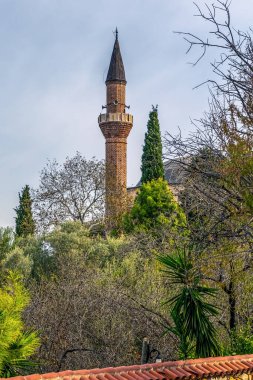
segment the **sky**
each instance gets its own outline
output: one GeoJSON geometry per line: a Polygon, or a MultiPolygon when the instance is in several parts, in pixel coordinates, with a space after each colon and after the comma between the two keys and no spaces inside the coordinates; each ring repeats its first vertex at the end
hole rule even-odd
{"type": "MultiPolygon", "coordinates": [[[[104,139],[96,121],[105,103],[105,81],[114,42],[114,30],[117,25],[119,32],[119,39],[127,80],[127,102],[134,117],[134,125],[128,140],[128,186],[134,185],[139,181],[141,155],[149,112],[153,104],[159,104],[159,117],[162,136],[167,131],[176,135],[179,127],[185,136],[194,129],[190,120],[199,118],[208,107],[208,89],[206,85],[194,90],[194,87],[212,76],[210,62],[215,56],[215,51],[208,54],[196,67],[189,64],[199,55],[197,50],[186,56],[187,45],[181,36],[173,31],[185,31],[205,36],[210,29],[200,18],[192,16],[197,12],[191,0],[6,0],[0,0],[0,169],[1,173],[0,226],[14,226],[15,208],[18,204],[18,194],[26,184],[35,189],[39,184],[40,172],[49,160],[55,159],[62,164],[67,156],[71,157],[78,151],[89,160],[94,156],[98,159],[104,159],[104,139]]],[[[232,22],[235,27],[246,31],[252,24],[253,0],[233,0],[231,6],[232,22]]],[[[205,3],[201,0],[196,0],[200,6],[205,3]]]]}

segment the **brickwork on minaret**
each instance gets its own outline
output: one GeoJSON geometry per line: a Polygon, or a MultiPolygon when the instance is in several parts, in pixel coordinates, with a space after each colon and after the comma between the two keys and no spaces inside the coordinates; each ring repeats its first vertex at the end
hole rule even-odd
{"type": "Polygon", "coordinates": [[[116,37],[106,82],[107,95],[106,98],[106,113],[99,116],[98,120],[100,128],[106,141],[106,217],[107,227],[112,227],[116,225],[118,219],[127,208],[127,139],[133,124],[133,116],[125,112],[125,102],[126,84],[125,73],[118,40],[118,34],[116,29],[116,37]]]}

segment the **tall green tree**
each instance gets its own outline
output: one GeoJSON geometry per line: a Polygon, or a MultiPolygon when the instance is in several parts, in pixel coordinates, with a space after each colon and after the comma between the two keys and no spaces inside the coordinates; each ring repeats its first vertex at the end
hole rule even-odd
{"type": "Polygon", "coordinates": [[[193,346],[194,356],[199,357],[206,357],[218,355],[220,351],[215,328],[210,318],[219,314],[217,308],[206,300],[215,296],[217,289],[202,285],[198,270],[194,268],[189,257],[189,252],[183,249],[183,252],[179,251],[175,256],[159,256],[158,259],[163,265],[163,271],[169,280],[169,284],[176,287],[177,293],[166,302],[172,306],[171,315],[175,322],[175,316],[180,323],[175,325],[175,330],[181,341],[186,349],[183,353],[186,354],[189,348],[189,344],[193,346]],[[178,328],[180,324],[180,329],[178,328]]]}
{"type": "Polygon", "coordinates": [[[29,301],[29,296],[27,292],[24,288],[18,276],[14,273],[10,273],[6,280],[4,286],[0,288],[0,359],[0,377],[10,377],[28,373],[34,364],[28,358],[33,354],[34,354],[39,344],[39,340],[37,334],[34,332],[25,330],[23,321],[22,320],[22,313],[29,301]]]}
{"type": "Polygon", "coordinates": [[[186,218],[184,213],[177,201],[175,200],[166,180],[160,178],[156,180],[154,179],[146,183],[143,183],[135,199],[133,207],[124,219],[124,224],[126,232],[141,231],[148,231],[152,229],[156,232],[159,232],[162,227],[169,231],[176,232],[186,232],[186,218]]]}
{"type": "Polygon", "coordinates": [[[152,106],[152,110],[149,114],[149,118],[147,126],[147,131],[145,135],[145,139],[143,149],[141,169],[142,173],[141,182],[145,183],[154,179],[164,178],[164,170],[162,158],[162,146],[160,130],[157,107],[152,106]]]}
{"type": "Polygon", "coordinates": [[[16,221],[16,235],[25,237],[29,235],[33,235],[35,231],[35,223],[33,219],[32,210],[32,200],[30,194],[30,189],[28,185],[26,185],[22,190],[21,195],[19,192],[19,205],[15,210],[15,211],[17,215],[15,219],[16,221]]]}

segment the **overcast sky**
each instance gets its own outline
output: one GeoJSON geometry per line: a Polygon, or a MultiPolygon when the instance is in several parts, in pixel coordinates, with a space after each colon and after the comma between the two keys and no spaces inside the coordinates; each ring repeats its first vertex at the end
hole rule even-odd
{"type": "MultiPolygon", "coordinates": [[[[207,29],[205,24],[198,18],[194,17],[195,9],[191,0],[13,0],[0,0],[0,165],[1,171],[0,226],[14,225],[15,208],[18,203],[18,193],[26,183],[33,187],[38,185],[40,172],[48,160],[56,158],[58,162],[63,162],[65,157],[74,155],[78,150],[87,158],[95,156],[99,159],[104,158],[104,140],[97,123],[97,118],[105,101],[105,81],[114,41],[113,31],[117,25],[119,32],[119,38],[127,79],[127,104],[131,104],[131,112],[134,116],[134,125],[128,140],[128,186],[134,185],[140,179],[140,159],[148,115],[152,104],[159,104],[159,116],[162,134],[167,130],[175,134],[179,126],[185,135],[191,130],[190,118],[198,118],[207,107],[208,91],[206,86],[194,91],[193,87],[211,76],[210,56],[205,58],[196,68],[187,63],[197,57],[197,52],[189,56],[185,55],[187,46],[181,37],[172,31],[187,31],[204,34],[207,29]]],[[[233,25],[245,30],[252,24],[253,0],[233,0],[231,7],[233,25]]]]}

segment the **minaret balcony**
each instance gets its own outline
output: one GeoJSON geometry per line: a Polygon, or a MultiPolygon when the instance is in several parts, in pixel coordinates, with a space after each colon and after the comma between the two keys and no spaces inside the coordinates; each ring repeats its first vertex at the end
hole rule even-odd
{"type": "Polygon", "coordinates": [[[98,122],[99,124],[109,122],[122,122],[126,123],[133,124],[133,115],[125,113],[107,113],[105,114],[100,114],[98,118],[98,122]]]}

